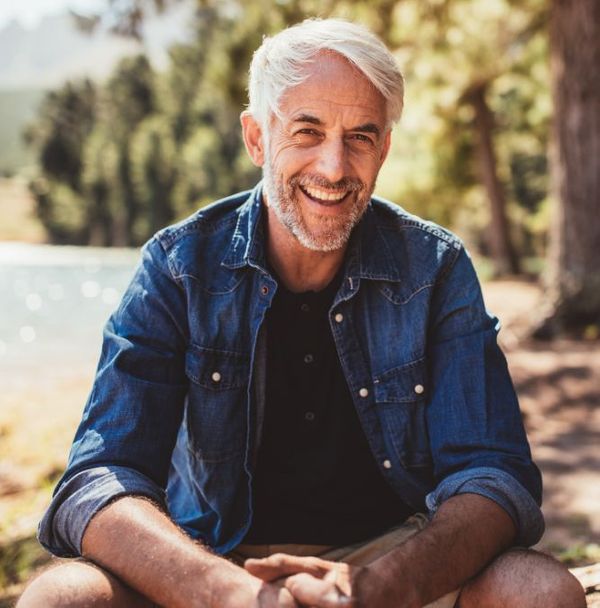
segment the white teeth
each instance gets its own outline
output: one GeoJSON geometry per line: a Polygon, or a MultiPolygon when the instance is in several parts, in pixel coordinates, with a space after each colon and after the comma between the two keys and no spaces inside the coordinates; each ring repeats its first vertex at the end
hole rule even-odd
{"type": "Polygon", "coordinates": [[[329,201],[338,201],[342,199],[346,196],[347,192],[345,191],[330,192],[323,190],[319,188],[308,186],[304,186],[305,191],[312,197],[316,198],[320,200],[329,201]]]}

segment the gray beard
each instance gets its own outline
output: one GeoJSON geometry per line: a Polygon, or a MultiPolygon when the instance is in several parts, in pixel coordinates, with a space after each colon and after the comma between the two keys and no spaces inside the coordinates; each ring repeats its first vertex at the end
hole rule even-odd
{"type": "Polygon", "coordinates": [[[277,218],[295,237],[305,247],[313,251],[330,252],[343,248],[347,242],[354,227],[359,221],[364,213],[372,194],[373,190],[368,191],[363,183],[357,180],[344,179],[334,184],[317,175],[294,176],[285,185],[281,179],[278,183],[272,171],[270,159],[267,155],[263,168],[264,188],[269,205],[273,210],[277,218]],[[310,230],[304,219],[296,193],[301,185],[311,185],[323,187],[332,190],[350,190],[357,193],[348,212],[341,217],[335,217],[323,216],[319,218],[320,226],[317,232],[310,230]]]}

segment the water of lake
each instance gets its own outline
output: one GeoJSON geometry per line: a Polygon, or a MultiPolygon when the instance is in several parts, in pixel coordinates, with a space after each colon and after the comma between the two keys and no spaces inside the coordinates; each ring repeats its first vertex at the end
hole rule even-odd
{"type": "Polygon", "coordinates": [[[130,280],[139,257],[139,250],[55,246],[0,242],[0,387],[23,381],[23,377],[33,381],[41,369],[45,374],[58,373],[65,368],[88,368],[95,365],[99,354],[103,326],[111,312],[116,308],[122,294],[130,280]]]}

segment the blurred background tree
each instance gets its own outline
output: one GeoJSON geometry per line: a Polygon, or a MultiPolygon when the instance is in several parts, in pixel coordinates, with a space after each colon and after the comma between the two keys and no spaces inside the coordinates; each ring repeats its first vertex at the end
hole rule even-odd
{"type": "Polygon", "coordinates": [[[82,178],[82,158],[87,139],[92,131],[96,120],[96,87],[89,79],[78,83],[69,82],[57,90],[51,92],[43,99],[37,121],[26,130],[25,137],[28,143],[35,148],[39,167],[39,176],[31,182],[31,188],[38,205],[38,214],[52,239],[58,243],[70,242],[75,243],[85,243],[88,236],[82,178]]]}
{"type": "MultiPolygon", "coordinates": [[[[251,186],[260,175],[245,157],[237,118],[246,100],[246,75],[251,56],[264,36],[309,16],[338,16],[364,23],[380,35],[397,55],[407,78],[407,109],[388,163],[380,178],[379,192],[397,201],[405,201],[411,211],[454,228],[480,253],[492,259],[492,275],[539,272],[546,251],[552,197],[549,193],[547,152],[552,112],[549,61],[549,41],[552,45],[556,195],[561,209],[553,230],[545,329],[573,326],[565,321],[576,316],[587,326],[600,320],[600,282],[591,259],[599,244],[599,223],[588,221],[598,204],[597,180],[598,170],[598,85],[591,85],[598,62],[598,3],[594,0],[535,0],[375,0],[368,3],[349,0],[251,0],[197,0],[194,41],[171,48],[169,69],[156,73],[143,55],[123,61],[106,84],[74,83],[48,96],[38,119],[28,132],[39,161],[40,175],[31,183],[42,219],[54,240],[111,245],[139,245],[161,226],[223,196],[251,186]],[[62,132],[70,120],[77,123],[75,134],[62,132]],[[578,129],[567,127],[579,116],[587,116],[578,129]],[[70,114],[88,110],[81,121],[70,114]],[[563,69],[573,62],[580,67],[563,69]]],[[[86,24],[104,20],[121,34],[141,38],[149,10],[164,10],[179,0],[108,0],[106,10],[86,24]]]]}
{"type": "Polygon", "coordinates": [[[539,337],[548,338],[565,331],[588,332],[597,338],[600,325],[600,265],[597,260],[600,247],[600,80],[597,75],[600,64],[600,3],[595,0],[552,0],[552,12],[550,35],[552,78],[552,93],[554,105],[552,170],[554,186],[557,197],[557,209],[552,223],[546,305],[535,333],[539,337]]]}

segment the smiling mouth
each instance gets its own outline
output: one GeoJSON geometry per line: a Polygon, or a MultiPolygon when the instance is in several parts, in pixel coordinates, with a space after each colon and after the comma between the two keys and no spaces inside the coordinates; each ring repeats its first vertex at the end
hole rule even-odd
{"type": "Polygon", "coordinates": [[[303,186],[299,186],[300,190],[310,199],[322,205],[330,206],[338,204],[342,202],[346,198],[350,191],[348,190],[329,191],[315,186],[301,185],[303,186]]]}

